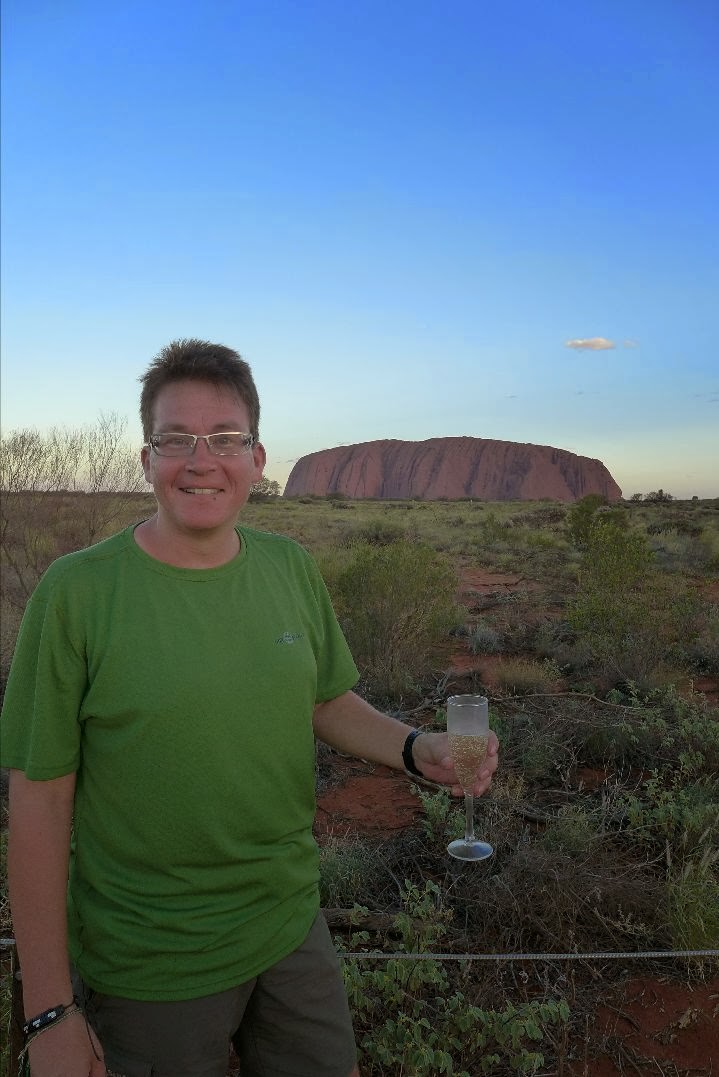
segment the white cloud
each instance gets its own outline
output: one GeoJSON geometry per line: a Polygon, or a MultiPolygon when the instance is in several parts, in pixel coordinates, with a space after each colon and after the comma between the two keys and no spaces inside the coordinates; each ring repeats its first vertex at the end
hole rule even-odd
{"type": "Polygon", "coordinates": [[[622,343],[624,348],[634,348],[639,346],[639,341],[632,339],[624,339],[622,343]]]}
{"type": "Polygon", "coordinates": [[[582,338],[572,339],[565,342],[566,347],[577,350],[589,350],[596,351],[614,349],[616,346],[614,342],[602,337],[595,337],[591,338],[582,338]]]}

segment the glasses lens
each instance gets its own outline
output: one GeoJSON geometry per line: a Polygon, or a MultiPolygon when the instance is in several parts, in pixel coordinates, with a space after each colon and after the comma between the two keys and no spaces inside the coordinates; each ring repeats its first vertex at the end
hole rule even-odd
{"type": "Polygon", "coordinates": [[[154,434],[150,440],[152,446],[159,455],[170,456],[183,456],[191,454],[193,449],[195,440],[193,435],[178,433],[165,433],[161,434],[154,434]]]}
{"type": "Polygon", "coordinates": [[[241,432],[223,432],[206,436],[211,453],[218,455],[240,455],[246,451],[251,447],[253,440],[252,436],[241,432]]]}

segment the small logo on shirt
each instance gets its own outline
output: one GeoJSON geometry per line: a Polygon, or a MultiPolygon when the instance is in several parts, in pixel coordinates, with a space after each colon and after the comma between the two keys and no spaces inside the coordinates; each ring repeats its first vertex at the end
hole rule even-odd
{"type": "Polygon", "coordinates": [[[297,640],[303,638],[304,633],[293,633],[286,631],[275,640],[276,644],[293,644],[297,640]]]}

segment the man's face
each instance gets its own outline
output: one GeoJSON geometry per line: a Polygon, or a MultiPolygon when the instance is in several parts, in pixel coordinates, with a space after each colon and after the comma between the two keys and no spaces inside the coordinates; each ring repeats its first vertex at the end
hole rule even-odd
{"type": "MultiPolygon", "coordinates": [[[[148,447],[142,449],[142,462],[146,479],[153,487],[158,503],[158,520],[167,531],[182,534],[213,533],[222,537],[233,529],[239,512],[247,501],[251,486],[261,478],[265,462],[265,450],[259,442],[241,456],[221,456],[211,454],[205,442],[198,441],[191,456],[178,458],[160,456],[148,447]]],[[[241,399],[230,391],[207,382],[181,381],[166,385],[158,394],[154,404],[152,433],[180,432],[195,434],[208,434],[226,431],[251,431],[247,407],[241,399]]]]}

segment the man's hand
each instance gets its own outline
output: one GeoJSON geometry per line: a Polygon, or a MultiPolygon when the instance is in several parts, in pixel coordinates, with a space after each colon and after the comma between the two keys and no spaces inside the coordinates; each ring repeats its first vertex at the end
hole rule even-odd
{"type": "Polygon", "coordinates": [[[28,1052],[32,1077],[106,1077],[106,1070],[103,1060],[103,1051],[94,1033],[86,1023],[84,1015],[77,1011],[54,1026],[50,1026],[30,1044],[28,1052]]]}
{"type": "MultiPolygon", "coordinates": [[[[417,767],[427,779],[450,787],[452,795],[460,796],[464,793],[458,780],[453,761],[448,745],[448,737],[446,732],[427,732],[415,739],[412,746],[414,759],[417,767]]],[[[493,731],[489,731],[487,755],[471,793],[476,797],[483,795],[490,788],[492,777],[497,768],[499,743],[493,731]]]]}

